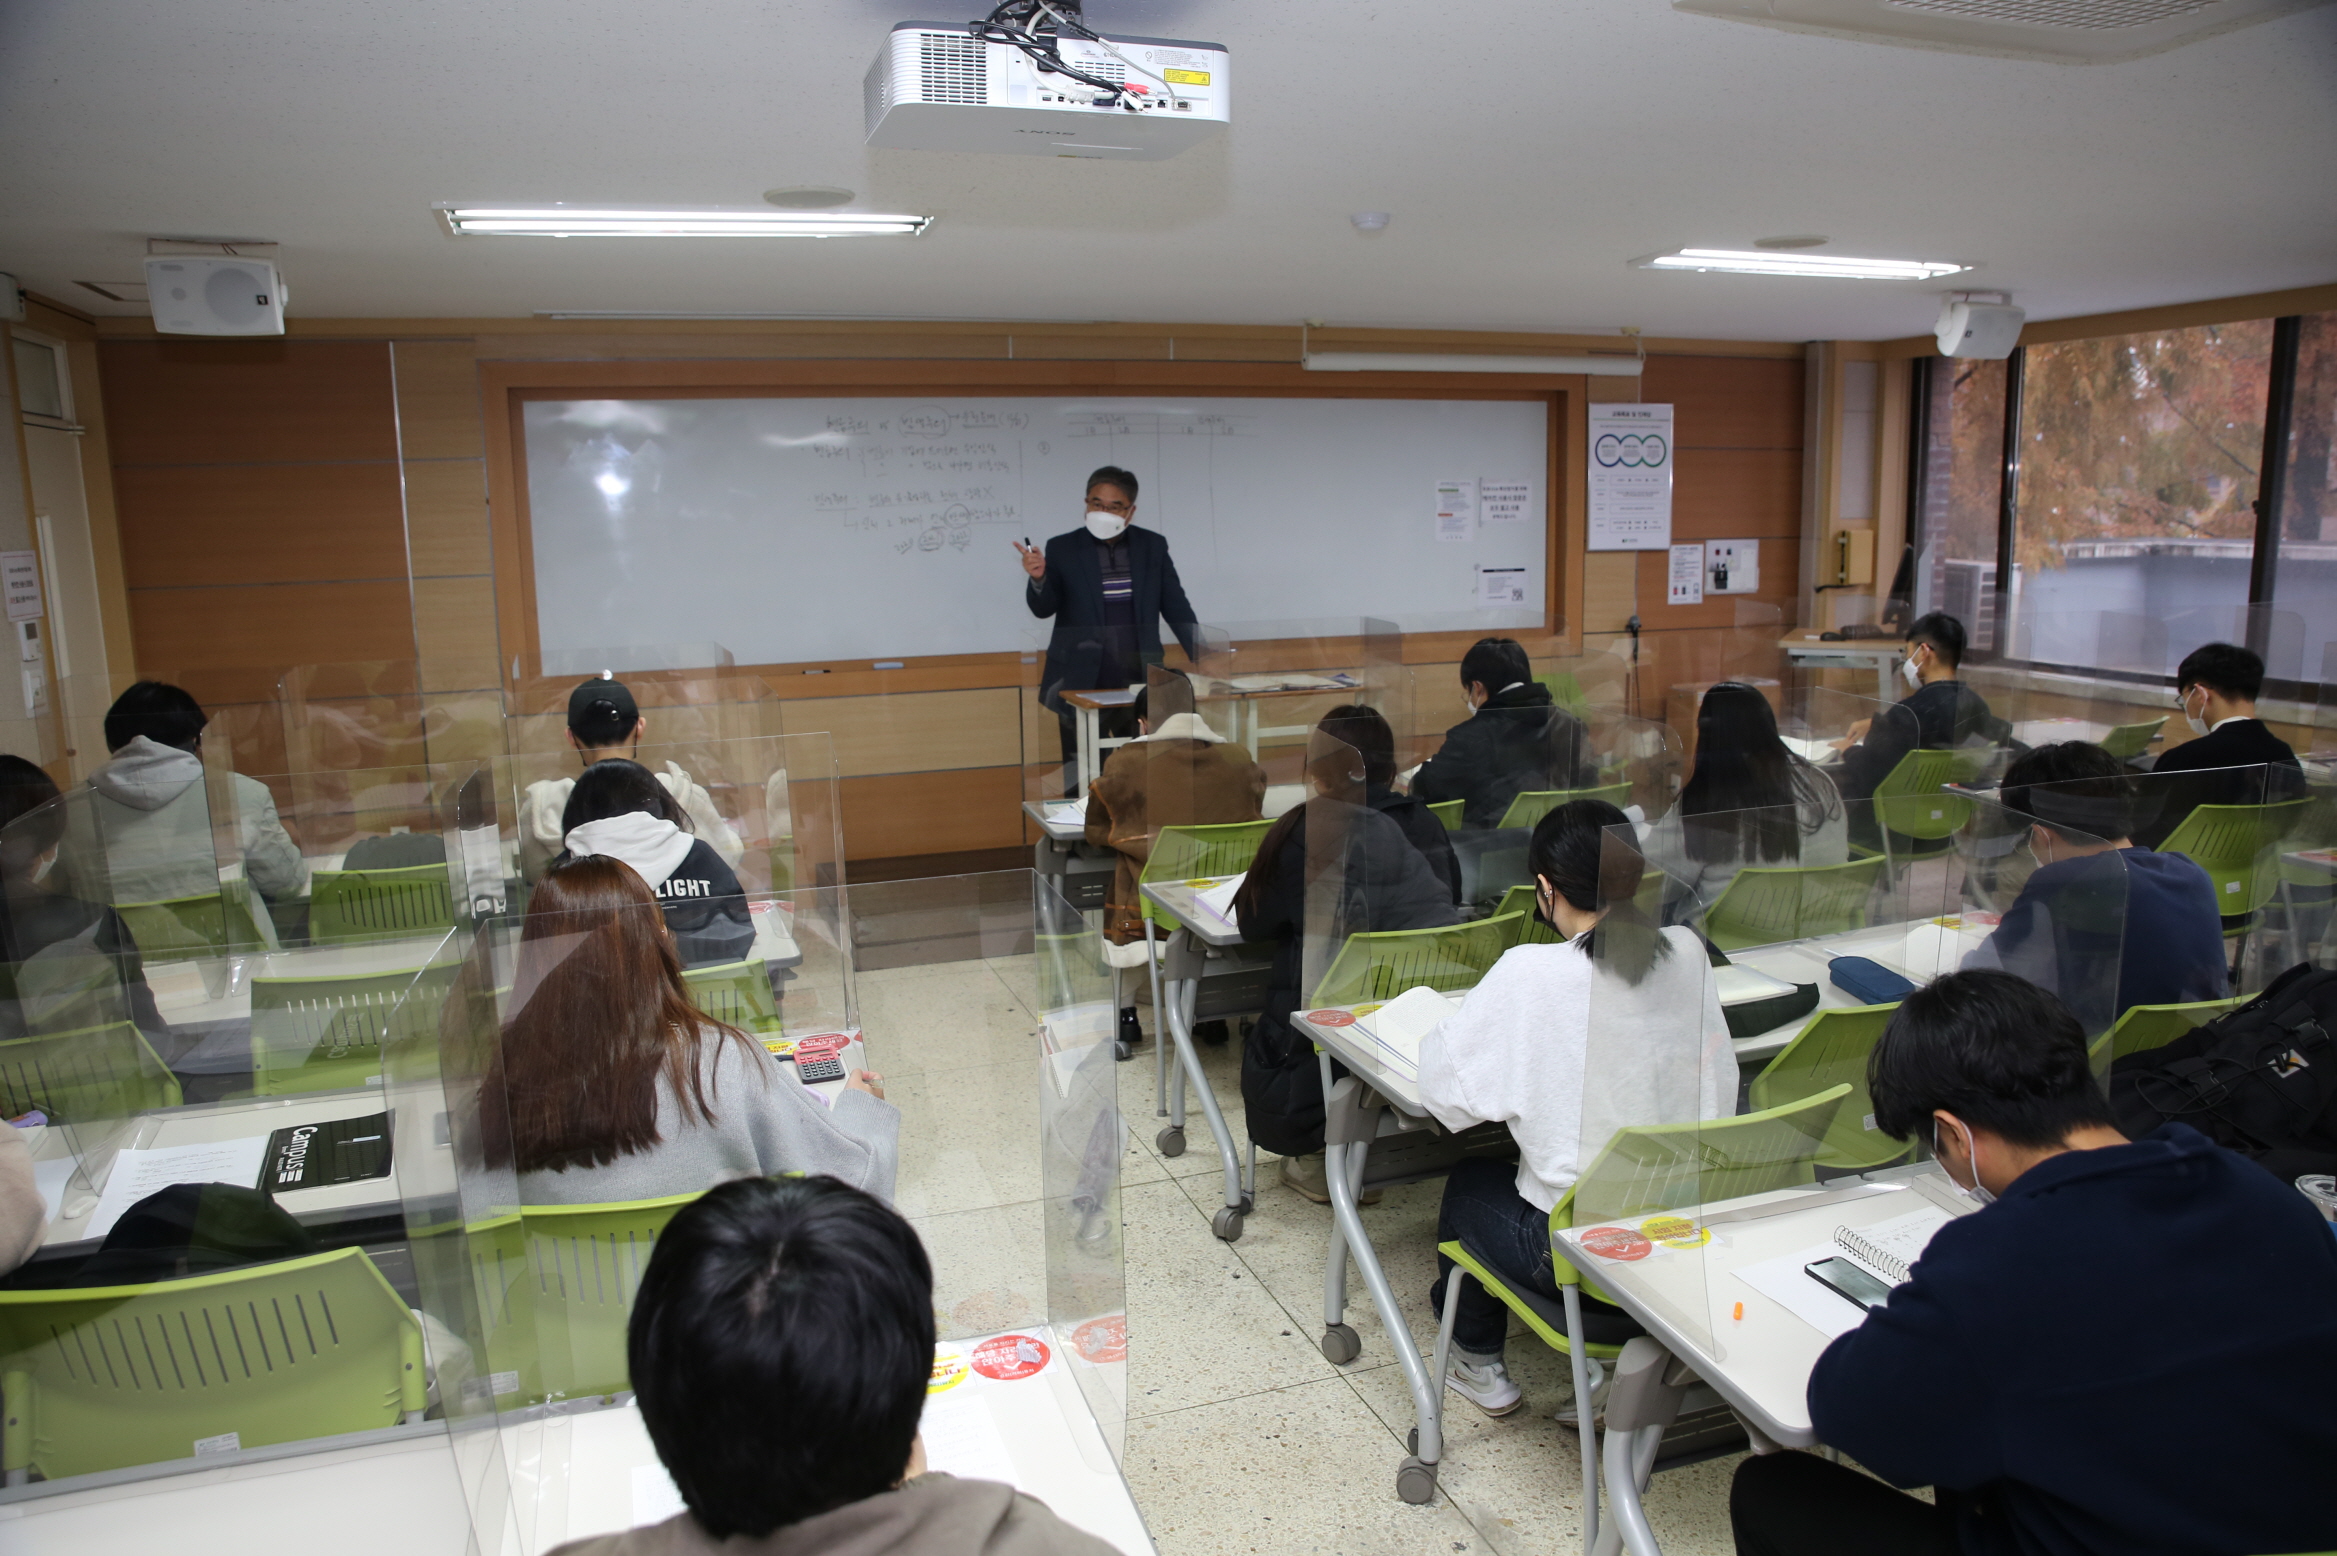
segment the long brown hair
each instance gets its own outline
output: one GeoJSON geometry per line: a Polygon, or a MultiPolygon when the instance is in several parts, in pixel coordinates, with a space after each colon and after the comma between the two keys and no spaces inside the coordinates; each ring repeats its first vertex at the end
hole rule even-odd
{"type": "Polygon", "coordinates": [[[732,1040],[748,1045],[746,1034],[699,1012],[689,998],[657,898],[629,865],[594,855],[551,871],[534,890],[523,929],[508,1019],[488,1075],[481,1122],[487,1162],[525,1172],[601,1166],[659,1143],[656,1080],[666,1077],[684,1119],[713,1120],[701,1073],[702,1045],[732,1040]]]}

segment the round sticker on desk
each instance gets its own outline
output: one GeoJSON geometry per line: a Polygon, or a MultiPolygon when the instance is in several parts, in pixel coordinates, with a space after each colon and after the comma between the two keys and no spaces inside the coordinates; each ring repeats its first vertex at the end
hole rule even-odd
{"type": "Polygon", "coordinates": [[[1019,1334],[1008,1334],[985,1340],[974,1349],[972,1360],[973,1369],[987,1378],[1002,1381],[1012,1381],[1028,1377],[1044,1369],[1050,1358],[1049,1347],[1035,1337],[1019,1334]]]}
{"type": "Polygon", "coordinates": [[[1072,1339],[1079,1355],[1088,1362],[1101,1365],[1126,1361],[1127,1355],[1126,1319],[1124,1315],[1112,1315],[1087,1321],[1073,1331],[1072,1339]]]}
{"type": "Polygon", "coordinates": [[[1305,1019],[1315,1025],[1330,1027],[1342,1027],[1354,1024],[1356,1017],[1349,1011],[1337,1009],[1325,1009],[1307,1013],[1305,1019]]]}
{"type": "Polygon", "coordinates": [[[1711,1231],[1686,1217],[1678,1216],[1657,1216],[1641,1222],[1639,1230],[1645,1237],[1672,1249],[1679,1250],[1701,1247],[1711,1241],[1711,1231]]]}
{"type": "Polygon", "coordinates": [[[1629,1228],[1611,1226],[1594,1228],[1580,1238],[1581,1246],[1587,1251],[1605,1259],[1628,1262],[1646,1258],[1652,1251],[1652,1245],[1647,1238],[1629,1228]]]}
{"type": "Polygon", "coordinates": [[[969,1371],[967,1360],[961,1352],[937,1349],[928,1382],[928,1394],[943,1392],[963,1382],[969,1371]]]}

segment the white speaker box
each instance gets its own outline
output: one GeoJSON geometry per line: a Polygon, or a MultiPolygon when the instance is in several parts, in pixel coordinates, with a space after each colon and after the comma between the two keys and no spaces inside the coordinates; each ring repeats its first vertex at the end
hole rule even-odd
{"type": "Polygon", "coordinates": [[[248,258],[149,257],[145,262],[149,301],[157,329],[165,333],[211,336],[263,336],[284,334],[285,286],[274,262],[248,258]]]}
{"type": "Polygon", "coordinates": [[[2009,305],[1972,302],[1953,299],[1944,307],[1937,328],[1936,337],[1941,354],[1955,358],[1991,360],[2006,359],[2018,343],[2026,311],[2009,305]]]}

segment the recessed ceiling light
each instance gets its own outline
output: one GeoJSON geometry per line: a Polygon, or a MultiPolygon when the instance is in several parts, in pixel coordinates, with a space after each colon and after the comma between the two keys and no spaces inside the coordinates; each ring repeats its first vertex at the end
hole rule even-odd
{"type": "Polygon", "coordinates": [[[529,207],[469,207],[441,204],[435,207],[450,233],[457,235],[716,237],[911,235],[923,232],[933,221],[928,216],[853,212],[658,208],[593,208],[556,205],[529,207]]]}
{"type": "Polygon", "coordinates": [[[1952,262],[1867,258],[1827,255],[1690,248],[1631,261],[1633,266],[1640,269],[1886,280],[1929,280],[1971,269],[1968,265],[1952,262]]]}
{"type": "Polygon", "coordinates": [[[849,204],[855,197],[855,191],[831,186],[796,186],[770,189],[763,194],[764,201],[774,207],[787,210],[829,210],[849,204]]]}
{"type": "Polygon", "coordinates": [[[1754,248],[1762,250],[1799,250],[1820,247],[1831,240],[1824,235],[1788,235],[1754,239],[1754,248]]]}

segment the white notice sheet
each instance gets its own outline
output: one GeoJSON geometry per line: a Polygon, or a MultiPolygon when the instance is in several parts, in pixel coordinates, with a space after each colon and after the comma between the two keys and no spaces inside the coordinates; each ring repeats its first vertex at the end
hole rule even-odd
{"type": "Polygon", "coordinates": [[[221,1182],[249,1187],[256,1184],[269,1139],[264,1135],[228,1141],[121,1150],[115,1157],[97,1205],[82,1235],[97,1240],[107,1235],[124,1212],[149,1195],[176,1184],[221,1182]]]}
{"type": "Polygon", "coordinates": [[[1588,472],[1588,550],[1595,551],[1665,549],[1671,544],[1673,451],[1673,407],[1668,404],[1593,404],[1587,408],[1591,456],[1588,472]]]}

